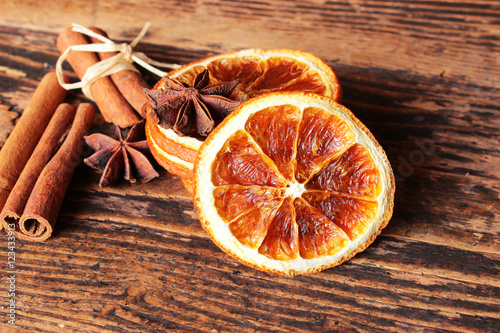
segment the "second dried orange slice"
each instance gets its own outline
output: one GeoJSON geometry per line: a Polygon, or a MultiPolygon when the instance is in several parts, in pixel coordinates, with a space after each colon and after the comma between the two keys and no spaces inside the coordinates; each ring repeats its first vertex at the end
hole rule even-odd
{"type": "Polygon", "coordinates": [[[384,152],[368,129],[347,109],[329,98],[310,93],[292,92],[264,94],[244,102],[215,129],[201,146],[195,163],[194,184],[194,202],[202,225],[216,244],[224,251],[245,264],[261,270],[291,276],[314,273],[342,263],[367,247],[387,224],[392,214],[395,187],[393,172],[384,152]]]}

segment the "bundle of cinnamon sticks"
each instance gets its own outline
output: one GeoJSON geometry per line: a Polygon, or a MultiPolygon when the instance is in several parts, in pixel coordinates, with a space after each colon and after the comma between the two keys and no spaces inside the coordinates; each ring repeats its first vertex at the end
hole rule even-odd
{"type": "MultiPolygon", "coordinates": [[[[146,96],[143,92],[144,88],[149,88],[139,73],[131,70],[123,70],[109,76],[102,77],[95,81],[90,88],[90,92],[106,122],[111,122],[122,128],[127,128],[141,121],[145,116],[145,105],[148,101],[146,96]]],[[[97,53],[87,52],[79,52],[71,51],[66,59],[80,79],[83,78],[88,68],[102,60],[107,59],[115,55],[115,52],[101,52],[97,53]]],[[[68,28],[58,35],[57,44],[58,49],[62,53],[70,46],[101,42],[94,38],[90,38],[80,33],[73,31],[72,28],[68,28]]],[[[107,37],[107,33],[98,28],[92,27],[90,30],[100,35],[107,37]]]]}
{"type": "MultiPolygon", "coordinates": [[[[83,136],[90,130],[94,115],[94,107],[87,103],[80,104],[75,112],[75,107],[63,102],[67,92],[59,84],[56,73],[50,72],[44,76],[28,105],[0,152],[0,230],[4,227],[10,236],[12,231],[19,238],[43,242],[51,236],[67,189],[75,168],[80,161],[80,153],[83,146],[83,136]]],[[[145,110],[144,105],[148,101],[142,90],[148,87],[139,73],[129,70],[124,70],[107,77],[103,77],[94,82],[90,88],[94,100],[105,120],[123,128],[129,127],[141,121],[145,110]]],[[[67,59],[80,79],[84,76],[87,68],[101,60],[111,57],[113,53],[71,52],[67,59]]],[[[68,28],[58,36],[57,46],[62,54],[69,46],[97,42],[68,28]]],[[[106,36],[106,32],[92,27],[93,32],[106,36]]]]}
{"type": "Polygon", "coordinates": [[[64,196],[79,158],[84,134],[90,130],[94,115],[94,107],[87,103],[80,104],[76,112],[73,106],[63,103],[66,92],[59,84],[55,73],[51,72],[45,75],[15,127],[0,151],[0,220],[3,226],[9,233],[15,231],[17,238],[39,241],[44,241],[51,236],[64,196]],[[63,137],[69,126],[69,131],[65,139],[63,137]],[[64,142],[60,145],[63,138],[64,142]]]}

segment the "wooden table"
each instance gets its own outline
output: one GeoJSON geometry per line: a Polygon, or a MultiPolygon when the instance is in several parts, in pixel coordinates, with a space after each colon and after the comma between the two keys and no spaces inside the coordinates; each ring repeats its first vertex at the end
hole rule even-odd
{"type": "MultiPolygon", "coordinates": [[[[394,216],[388,226],[369,248],[342,265],[314,275],[287,278],[250,269],[224,254],[213,244],[199,224],[190,197],[179,179],[162,170],[160,178],[145,184],[122,184],[115,188],[98,188],[99,174],[82,164],[78,166],[68,191],[53,237],[44,243],[16,241],[16,326],[20,332],[301,332],[330,332],[334,331],[399,332],[492,332],[500,330],[500,201],[500,133],[500,6],[497,0],[429,1],[255,1],[147,1],[142,5],[131,0],[7,1],[0,2],[0,145],[4,142],[43,75],[54,68],[59,53],[54,45],[57,34],[73,23],[104,28],[114,40],[131,42],[147,20],[153,26],[138,48],[157,60],[183,64],[212,54],[245,48],[289,48],[305,50],[319,56],[337,72],[344,90],[344,103],[370,129],[387,152],[397,178],[394,216]]],[[[9,285],[6,280],[7,236],[1,236],[0,331],[9,332],[15,328],[7,322],[9,285]]],[[[74,104],[85,100],[79,91],[69,93],[68,100],[74,104]]],[[[157,78],[149,76],[147,82],[153,85],[157,78]]]]}

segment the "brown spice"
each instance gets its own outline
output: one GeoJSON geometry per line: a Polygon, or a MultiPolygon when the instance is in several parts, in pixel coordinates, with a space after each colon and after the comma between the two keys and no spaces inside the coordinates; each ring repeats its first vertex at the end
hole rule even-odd
{"type": "Polygon", "coordinates": [[[60,104],[50,121],[40,140],[23,170],[10,194],[0,215],[0,220],[6,229],[14,227],[19,230],[18,223],[20,219],[37,179],[49,160],[57,149],[59,141],[74,117],[75,113],[75,109],[70,104],[60,104]]]}
{"type": "Polygon", "coordinates": [[[124,140],[120,128],[116,128],[116,136],[117,140],[111,138],[103,134],[97,133],[84,137],[87,144],[96,151],[93,155],[83,161],[91,167],[103,171],[99,184],[100,187],[112,186],[117,184],[123,178],[135,184],[136,178],[145,183],[159,175],[151,164],[146,156],[150,153],[148,144],[145,135],[145,122],[143,121],[133,126],[124,140]]]}
{"type": "MultiPolygon", "coordinates": [[[[23,169],[30,157],[58,105],[63,101],[66,95],[66,90],[59,85],[55,72],[50,72],[42,79],[28,105],[25,109],[19,120],[0,151],[0,210],[2,209],[10,193],[23,169]]],[[[0,224],[0,231],[2,227],[0,224]]]]}
{"type": "Polygon", "coordinates": [[[83,146],[83,137],[90,129],[94,115],[94,107],[90,104],[85,103],[79,105],[76,115],[68,135],[61,147],[47,165],[46,165],[38,179],[28,200],[19,224],[20,231],[17,235],[19,238],[36,241],[44,241],[51,236],[58,215],[67,189],[76,166],[80,161],[80,153],[83,146]]]}
{"type": "MultiPolygon", "coordinates": [[[[142,119],[139,116],[131,107],[123,97],[109,77],[102,77],[94,82],[90,88],[90,91],[96,103],[104,118],[107,122],[111,122],[120,127],[125,128],[133,125],[137,123],[142,119]]],[[[95,53],[87,52],[71,51],[68,55],[67,60],[81,80],[87,69],[87,68],[97,63],[99,59],[95,53]]],[[[58,35],[57,42],[57,47],[62,54],[69,46],[85,44],[89,44],[89,39],[85,36],[68,28],[58,35]]]]}
{"type": "Polygon", "coordinates": [[[217,123],[221,121],[241,103],[228,98],[239,83],[238,79],[227,82],[222,82],[209,85],[210,79],[208,70],[205,69],[197,75],[191,87],[188,86],[175,79],[164,77],[163,82],[164,89],[152,90],[145,90],[151,107],[150,117],[163,128],[172,128],[178,135],[187,136],[195,136],[199,134],[204,137],[210,133],[217,123]]]}
{"type": "MultiPolygon", "coordinates": [[[[123,70],[110,75],[111,79],[123,96],[132,107],[144,118],[146,117],[146,109],[143,107],[148,101],[143,91],[145,88],[149,88],[147,84],[144,81],[140,73],[130,70],[123,70]]],[[[98,52],[98,56],[102,60],[110,58],[116,55],[116,52],[98,52]]],[[[108,37],[107,33],[101,29],[95,27],[91,27],[90,30],[105,37],[108,37]]],[[[103,43],[99,40],[90,36],[90,41],[93,43],[103,43]]]]}

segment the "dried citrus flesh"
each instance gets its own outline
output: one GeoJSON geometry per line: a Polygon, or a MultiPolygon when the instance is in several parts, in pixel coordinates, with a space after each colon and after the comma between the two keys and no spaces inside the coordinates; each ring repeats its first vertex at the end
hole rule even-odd
{"type": "MultiPolygon", "coordinates": [[[[210,73],[211,83],[223,82],[238,79],[240,83],[233,92],[232,99],[243,101],[258,95],[274,91],[290,91],[295,90],[315,93],[330,97],[337,101],[341,101],[342,93],[337,77],[331,68],[318,58],[306,52],[282,49],[274,50],[248,49],[245,50],[221,54],[206,58],[183,66],[170,72],[168,76],[190,84],[192,83],[197,74],[206,68],[210,73]]],[[[152,153],[156,160],[171,173],[181,176],[185,183],[191,184],[193,165],[197,151],[203,142],[195,138],[178,136],[172,129],[163,129],[148,118],[147,126],[148,130],[148,141],[152,147],[152,153]]],[[[161,89],[164,82],[160,80],[153,89],[161,89]]],[[[285,160],[281,165],[286,165],[285,160]]],[[[192,191],[190,185],[188,190],[192,191]]]]}
{"type": "Polygon", "coordinates": [[[269,272],[291,276],[314,273],[339,264],[366,248],[387,224],[392,214],[395,187],[393,172],[384,152],[367,128],[344,107],[331,99],[313,93],[293,92],[278,92],[258,96],[243,103],[212,132],[201,146],[194,167],[194,202],[202,225],[212,239],[221,249],[246,265],[269,272]]]}
{"type": "Polygon", "coordinates": [[[337,101],[341,100],[341,90],[336,76],[332,69],[321,60],[310,53],[295,50],[281,49],[273,50],[247,49],[239,51],[225,53],[206,58],[183,66],[170,72],[168,76],[179,80],[183,82],[192,83],[197,74],[206,69],[210,72],[211,83],[223,82],[238,79],[240,83],[233,93],[232,99],[243,101],[255,96],[270,92],[281,91],[298,91],[311,92],[330,97],[337,101]]]}

